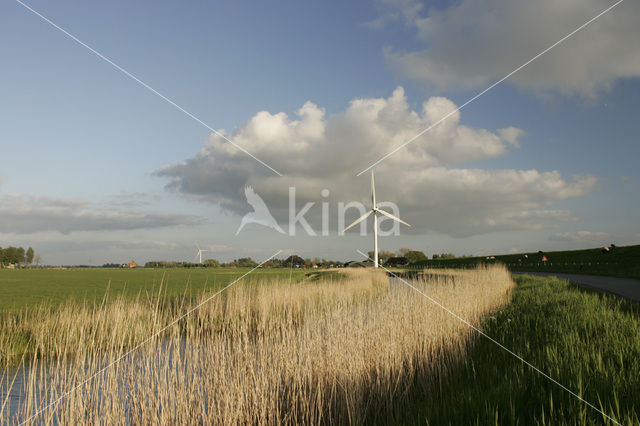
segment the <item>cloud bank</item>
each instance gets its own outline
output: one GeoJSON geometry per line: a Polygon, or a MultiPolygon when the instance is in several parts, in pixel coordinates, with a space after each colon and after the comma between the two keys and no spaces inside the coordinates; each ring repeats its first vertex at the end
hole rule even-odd
{"type": "Polygon", "coordinates": [[[573,232],[569,232],[557,233],[550,236],[548,240],[560,242],[581,243],[587,243],[596,245],[601,244],[606,244],[612,241],[614,238],[612,233],[591,231],[575,231],[573,232]]]}
{"type": "Polygon", "coordinates": [[[30,234],[40,232],[55,231],[66,234],[76,231],[107,231],[145,229],[150,229],[184,225],[188,226],[203,223],[203,219],[195,216],[176,214],[161,214],[94,204],[81,200],[36,196],[6,195],[0,201],[0,233],[30,234]]]}
{"type": "MultiPolygon", "coordinates": [[[[205,141],[204,146],[195,156],[157,170],[154,174],[168,180],[167,188],[188,197],[221,205],[228,211],[242,215],[249,210],[243,195],[243,187],[250,184],[265,201],[280,224],[288,222],[288,187],[295,186],[298,211],[307,201],[316,203],[309,216],[317,222],[312,225],[318,229],[319,203],[328,202],[333,210],[338,202],[360,201],[369,203],[369,176],[354,177],[357,173],[455,108],[455,104],[445,97],[433,97],[425,101],[418,111],[410,109],[403,88],[399,87],[387,98],[353,99],[345,111],[327,117],[323,109],[311,102],[304,103],[293,119],[283,112],[273,114],[266,111],[259,112],[233,132],[224,134],[283,173],[285,177],[274,176],[270,171],[214,134],[205,141]],[[330,189],[330,197],[321,196],[322,189],[330,189]]],[[[576,219],[571,212],[549,208],[554,202],[587,194],[595,184],[595,178],[587,176],[564,179],[559,171],[542,172],[535,170],[489,170],[463,167],[465,163],[504,155],[517,148],[523,131],[512,126],[495,131],[467,126],[461,123],[460,113],[456,113],[426,134],[375,167],[378,199],[392,201],[400,207],[402,217],[413,225],[412,230],[418,232],[435,231],[459,237],[504,230],[537,229],[576,219]]],[[[338,225],[334,220],[329,226],[335,231],[338,225]]]]}
{"type": "MultiPolygon", "coordinates": [[[[415,0],[384,0],[378,2],[382,16],[368,25],[376,29],[399,20],[416,32],[416,39],[423,49],[405,50],[389,47],[385,51],[386,58],[394,70],[411,79],[442,90],[481,89],[498,80],[614,3],[602,0],[561,1],[547,0],[536,1],[518,0],[462,0],[445,9],[428,9],[415,0]]],[[[637,18],[640,14],[640,2],[624,2],[511,77],[508,81],[520,87],[537,93],[556,92],[590,98],[607,89],[619,78],[636,78],[640,76],[640,51],[637,47],[640,34],[637,18]]]]}

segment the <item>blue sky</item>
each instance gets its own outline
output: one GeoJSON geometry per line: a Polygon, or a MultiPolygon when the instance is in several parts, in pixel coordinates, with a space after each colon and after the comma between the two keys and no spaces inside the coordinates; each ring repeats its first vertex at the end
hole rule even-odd
{"type": "MultiPolygon", "coordinates": [[[[193,258],[195,243],[211,248],[211,257],[227,260],[245,255],[264,259],[279,249],[312,257],[356,258],[355,249],[368,250],[370,238],[356,235],[317,237],[275,235],[255,224],[234,236],[246,207],[241,188],[251,184],[271,208],[279,211],[287,187],[295,184],[304,201],[321,202],[317,188],[331,189],[333,203],[368,197],[368,176],[354,177],[380,153],[387,152],[411,132],[444,108],[462,103],[612,3],[592,0],[570,10],[545,1],[534,7],[526,2],[387,2],[278,2],[236,2],[228,4],[158,2],[58,3],[31,1],[29,5],[204,121],[278,167],[287,177],[278,183],[258,164],[226,151],[211,132],[15,2],[1,3],[0,136],[0,245],[33,245],[47,263],[94,263],[193,258]],[[308,101],[325,114],[312,122],[325,130],[296,149],[296,112],[308,101]],[[357,100],[382,111],[371,121],[352,103],[357,100]],[[389,138],[361,137],[378,124],[389,138]],[[542,17],[538,26],[517,25],[542,17]],[[424,119],[414,121],[412,111],[424,119]]],[[[640,53],[636,46],[638,6],[625,2],[535,63],[463,109],[450,132],[418,139],[400,156],[376,169],[381,198],[396,202],[417,229],[383,239],[382,248],[414,247],[425,251],[488,254],[520,250],[557,249],[640,243],[637,215],[640,206],[638,96],[640,92],[640,53]],[[512,127],[522,130],[512,144],[498,130],[512,127]],[[525,179],[522,171],[537,171],[525,179]],[[502,170],[519,171],[508,177],[502,170]]],[[[286,214],[273,214],[282,223],[286,214]]]]}

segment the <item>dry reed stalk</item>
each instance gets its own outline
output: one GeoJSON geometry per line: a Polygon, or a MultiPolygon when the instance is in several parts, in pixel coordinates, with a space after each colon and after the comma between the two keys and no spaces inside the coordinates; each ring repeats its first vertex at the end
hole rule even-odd
{"type": "MultiPolygon", "coordinates": [[[[37,417],[33,424],[226,424],[340,424],[367,423],[398,410],[410,395],[428,383],[436,372],[441,377],[464,356],[473,333],[468,327],[411,289],[391,285],[383,272],[369,270],[345,270],[345,280],[290,284],[284,279],[231,288],[169,330],[165,338],[153,341],[37,417]]],[[[39,347],[49,350],[59,344],[61,357],[45,371],[42,362],[34,358],[32,369],[41,373],[28,376],[25,403],[19,409],[19,418],[25,419],[36,413],[38,403],[54,400],[88,375],[122,354],[127,344],[167,321],[168,313],[139,301],[133,302],[116,301],[92,312],[76,307],[63,312],[64,318],[44,319],[42,328],[51,327],[56,331],[51,338],[39,333],[39,347]],[[69,351],[68,346],[94,339],[96,342],[81,350],[69,351]]],[[[507,271],[499,266],[468,271],[445,271],[456,280],[440,276],[411,281],[427,294],[472,323],[478,323],[484,315],[507,304],[513,284],[507,271]]],[[[185,306],[171,308],[171,316],[187,310],[185,306]]]]}

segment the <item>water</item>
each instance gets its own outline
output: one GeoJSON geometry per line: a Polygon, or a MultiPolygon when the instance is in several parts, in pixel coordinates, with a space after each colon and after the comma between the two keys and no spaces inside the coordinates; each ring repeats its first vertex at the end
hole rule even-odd
{"type": "Polygon", "coordinates": [[[16,369],[11,369],[0,373],[2,380],[0,384],[0,411],[2,411],[2,406],[4,406],[4,410],[0,422],[7,423],[16,416],[20,403],[24,396],[24,388],[26,380],[25,378],[27,374],[26,370],[16,369]],[[13,380],[13,385],[11,384],[13,380]]]}
{"type": "MultiPolygon", "coordinates": [[[[52,372],[44,370],[33,370],[31,366],[26,366],[19,368],[11,368],[0,373],[0,409],[4,405],[3,413],[0,422],[3,424],[17,424],[21,421],[27,420],[22,418],[23,406],[26,402],[27,389],[29,385],[37,384],[43,380],[47,380],[45,375],[50,376],[52,372]],[[36,377],[32,377],[35,373],[36,377]]],[[[46,401],[38,392],[31,392],[36,395],[31,404],[35,406],[39,406],[44,405],[46,401]]]]}
{"type": "MultiPolygon", "coordinates": [[[[71,364],[63,364],[52,362],[49,366],[34,368],[30,365],[18,368],[11,368],[0,372],[0,412],[4,404],[4,411],[0,420],[1,425],[8,425],[19,424],[25,421],[25,404],[29,404],[32,414],[50,404],[69,391],[83,392],[83,387],[75,388],[85,380],[95,375],[103,368],[109,365],[110,361],[105,361],[97,368],[94,364],[92,368],[85,367],[80,379],[76,380],[68,385],[64,391],[60,385],[57,389],[51,388],[52,378],[68,371],[77,370],[78,366],[71,364]],[[28,395],[32,397],[32,401],[25,401],[28,395]]],[[[164,341],[156,345],[152,360],[156,371],[168,365],[173,368],[177,367],[186,373],[186,358],[187,343],[186,339],[181,339],[179,343],[164,341]]],[[[125,377],[143,369],[152,368],[142,362],[142,357],[148,360],[149,353],[142,348],[118,362],[118,392],[125,396],[128,392],[127,383],[125,377]]],[[[99,388],[92,397],[102,400],[103,396],[99,388]]],[[[172,372],[166,371],[167,378],[172,372]]],[[[86,386],[91,391],[90,382],[86,386]]],[[[115,364],[107,368],[116,368],[115,364]]],[[[58,424],[54,417],[53,424],[58,424]]]]}

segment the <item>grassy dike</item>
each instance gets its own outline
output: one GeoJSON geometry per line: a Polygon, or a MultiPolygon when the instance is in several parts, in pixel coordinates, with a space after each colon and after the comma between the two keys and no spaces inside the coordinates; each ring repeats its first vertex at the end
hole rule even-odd
{"type": "Polygon", "coordinates": [[[496,255],[495,259],[489,260],[485,257],[477,257],[446,259],[432,259],[421,261],[410,266],[414,268],[451,268],[455,269],[466,268],[474,268],[478,265],[498,263],[504,264],[510,271],[529,272],[550,272],[595,275],[640,279],[640,245],[610,248],[609,252],[603,252],[602,248],[580,250],[544,252],[544,254],[534,252],[503,255],[496,255]],[[548,262],[541,261],[543,256],[547,256],[548,262]]]}
{"type": "MultiPolygon", "coordinates": [[[[640,308],[632,303],[612,296],[583,290],[558,279],[518,275],[511,305],[485,320],[482,328],[489,335],[624,425],[640,425],[640,308]]],[[[398,421],[405,424],[458,425],[464,424],[557,425],[613,424],[599,413],[524,364],[485,338],[478,337],[467,358],[446,377],[442,376],[421,390],[421,394],[398,421]]]]}

